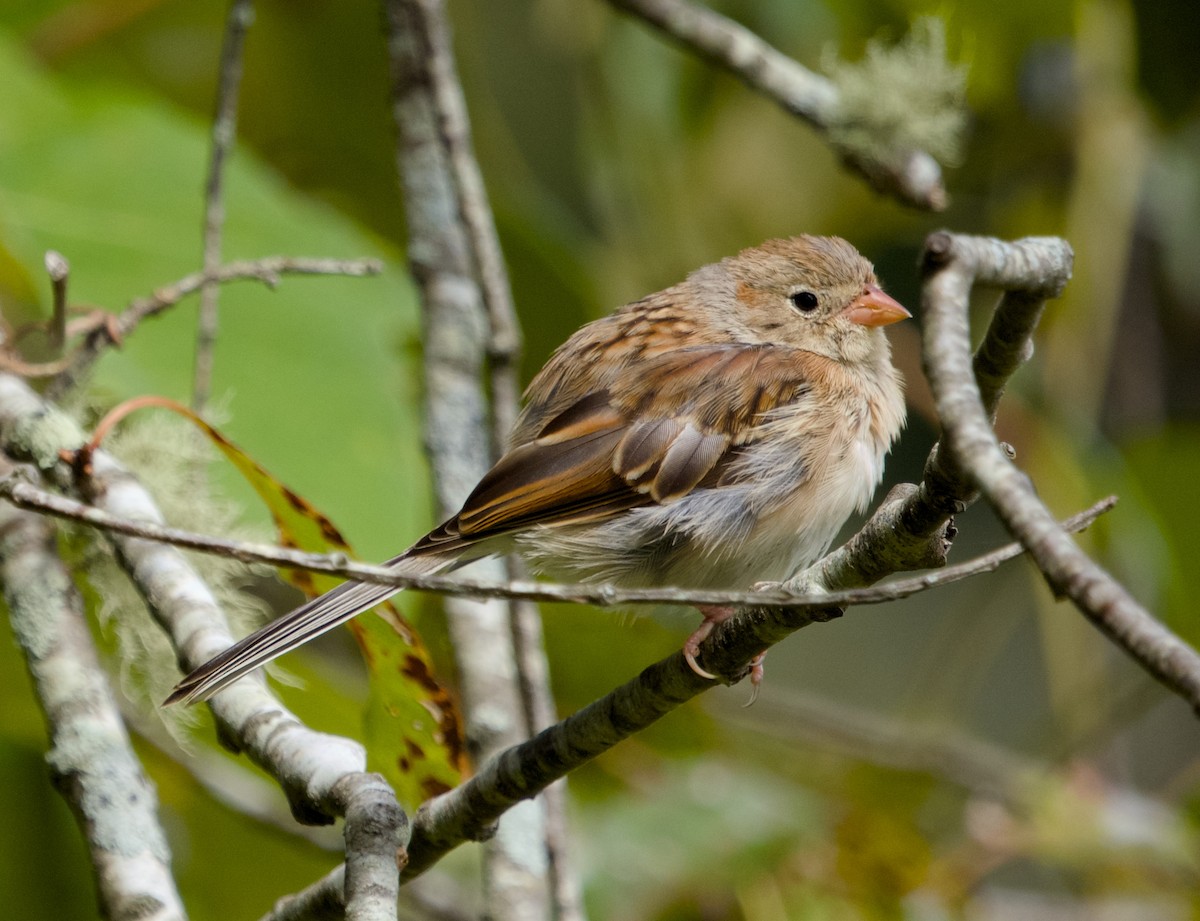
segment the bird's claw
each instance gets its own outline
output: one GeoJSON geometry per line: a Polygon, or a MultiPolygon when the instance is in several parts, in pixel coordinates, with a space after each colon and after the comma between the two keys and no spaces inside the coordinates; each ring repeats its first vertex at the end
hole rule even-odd
{"type": "Polygon", "coordinates": [[[762,683],[764,679],[765,671],[763,663],[765,659],[766,651],[764,650],[752,659],[749,663],[749,678],[751,685],[751,693],[750,697],[744,705],[743,703],[743,708],[747,708],[753,705],[759,697],[762,683]]]}
{"type": "Polygon", "coordinates": [[[701,667],[696,660],[696,652],[699,650],[694,650],[685,645],[683,652],[685,659],[692,671],[701,677],[711,680],[719,680],[717,675],[711,673],[701,667]]]}
{"type": "MultiPolygon", "coordinates": [[[[683,655],[688,665],[695,674],[710,680],[720,680],[719,676],[712,673],[700,666],[697,660],[700,645],[712,632],[716,624],[728,619],[732,614],[733,608],[725,606],[699,606],[704,619],[694,632],[687,639],[683,647],[683,655]]],[[[763,661],[767,652],[763,651],[754,657],[749,663],[749,676],[752,688],[751,697],[744,706],[749,707],[757,700],[764,677],[763,661]]]]}
{"type": "Polygon", "coordinates": [[[710,615],[709,611],[702,608],[701,610],[705,618],[699,626],[687,639],[683,647],[683,654],[690,668],[698,675],[710,680],[719,680],[717,675],[710,673],[699,665],[696,658],[699,652],[699,645],[712,633],[715,623],[719,622],[719,615],[710,615]]]}

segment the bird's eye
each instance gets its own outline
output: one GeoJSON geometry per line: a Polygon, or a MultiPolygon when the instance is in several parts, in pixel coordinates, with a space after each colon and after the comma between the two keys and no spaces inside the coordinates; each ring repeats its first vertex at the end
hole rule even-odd
{"type": "Polygon", "coordinates": [[[817,295],[807,290],[803,290],[790,295],[790,300],[794,307],[804,313],[808,313],[818,308],[819,302],[817,295]]]}

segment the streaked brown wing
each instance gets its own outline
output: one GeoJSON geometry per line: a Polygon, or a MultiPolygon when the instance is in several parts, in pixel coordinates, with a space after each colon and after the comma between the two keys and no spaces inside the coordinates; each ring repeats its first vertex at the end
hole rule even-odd
{"type": "Polygon", "coordinates": [[[677,350],[645,363],[637,375],[577,400],[540,428],[537,438],[510,450],[483,478],[457,515],[419,541],[411,553],[451,550],[539,524],[555,524],[600,519],[637,506],[676,501],[704,482],[715,482],[737,448],[754,440],[757,425],[768,411],[804,396],[824,359],[809,353],[769,346],[726,345],[677,350]]]}

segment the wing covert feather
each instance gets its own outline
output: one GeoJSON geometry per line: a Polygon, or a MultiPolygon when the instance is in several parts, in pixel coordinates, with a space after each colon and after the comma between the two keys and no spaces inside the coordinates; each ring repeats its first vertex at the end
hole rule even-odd
{"type": "Polygon", "coordinates": [[[449,550],[533,526],[601,519],[638,506],[677,501],[701,484],[719,482],[720,473],[739,447],[753,441],[764,416],[779,407],[803,398],[827,373],[826,360],[811,353],[774,346],[726,345],[676,349],[644,363],[638,374],[583,395],[541,426],[533,440],[513,447],[483,478],[458,514],[414,546],[412,553],[449,550]]]}

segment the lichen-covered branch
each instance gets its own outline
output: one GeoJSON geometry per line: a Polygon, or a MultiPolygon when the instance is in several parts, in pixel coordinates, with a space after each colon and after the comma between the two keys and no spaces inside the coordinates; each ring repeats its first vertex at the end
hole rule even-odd
{"type": "Polygon", "coordinates": [[[1200,656],[1137,602],[1121,584],[1083,552],[1059,526],[1025,477],[1012,463],[992,431],[986,398],[999,392],[989,376],[984,387],[977,385],[971,362],[967,302],[973,285],[995,286],[1017,294],[1003,301],[1011,315],[992,322],[1017,335],[993,334],[1010,346],[989,348],[984,366],[1000,369],[1025,350],[1019,331],[1035,323],[1039,300],[1057,293],[1070,275],[1071,250],[1060,240],[1036,239],[1007,243],[995,239],[938,233],[926,243],[923,309],[925,318],[923,354],[949,451],[959,466],[978,487],[1011,533],[1026,547],[1056,595],[1069,597],[1086,617],[1161,683],[1183,697],[1200,713],[1200,656]]]}
{"type": "MultiPolygon", "coordinates": [[[[443,6],[430,5],[425,21],[430,53],[428,63],[430,101],[436,113],[457,200],[459,217],[470,249],[489,329],[486,358],[491,404],[491,446],[494,457],[504,450],[519,412],[520,391],[517,369],[521,348],[521,331],[514,307],[508,275],[483,177],[474,153],[466,104],[456,70],[443,6]]],[[[549,668],[544,649],[540,611],[533,602],[510,599],[507,605],[518,685],[525,717],[526,736],[555,722],[556,715],[549,685],[549,668]]],[[[558,921],[575,921],[584,917],[579,879],[570,862],[564,791],[554,787],[544,797],[546,843],[552,916],[558,921]]],[[[509,580],[525,575],[518,559],[505,561],[509,580]]]]}
{"type": "Polygon", "coordinates": [[[836,127],[846,120],[845,101],[835,82],[812,72],[773,47],[751,31],[721,15],[688,0],[609,0],[610,4],[652,24],[685,47],[730,70],[752,88],[762,93],[827,136],[844,163],[868,181],[876,190],[923,209],[942,210],[948,202],[938,161],[928,152],[906,144],[861,146],[840,140],[836,127]]]}
{"type": "MultiPolygon", "coordinates": [[[[268,690],[261,678],[251,677],[236,683],[209,702],[222,742],[232,750],[242,752],[279,782],[298,821],[329,825],[337,815],[347,818],[347,875],[358,877],[347,889],[346,917],[373,919],[393,917],[398,883],[393,861],[387,869],[377,858],[382,850],[393,855],[408,833],[407,821],[392,797],[389,805],[378,793],[385,781],[365,771],[365,750],[354,740],[313,731],[301,723],[268,690]]],[[[114,516],[162,525],[162,514],[141,484],[105,451],[94,452],[90,474],[81,481],[62,459],[88,440],[68,417],[44,402],[16,377],[0,374],[0,446],[8,455],[33,462],[45,475],[81,492],[88,501],[114,516]]],[[[113,532],[109,538],[118,559],[173,644],[183,670],[191,670],[233,642],[225,618],[210,591],[179,550],[169,545],[113,532]]]]}
{"type": "Polygon", "coordinates": [[[0,576],[14,634],[25,656],[51,740],[47,760],[55,784],[70,805],[84,835],[90,855],[101,916],[110,919],[136,917],[150,921],[182,921],[186,915],[171,874],[169,849],[158,818],[155,791],[134,753],[105,673],[99,663],[83,613],[83,602],[57,552],[55,528],[47,518],[0,505],[0,576]]]}

